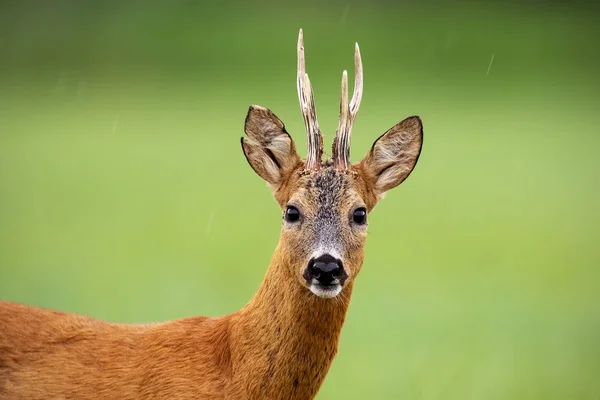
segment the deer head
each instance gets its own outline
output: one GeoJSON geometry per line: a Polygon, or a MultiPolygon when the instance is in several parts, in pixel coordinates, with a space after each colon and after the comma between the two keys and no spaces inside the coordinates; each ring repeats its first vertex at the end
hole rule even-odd
{"type": "Polygon", "coordinates": [[[415,116],[407,118],[394,126],[378,138],[364,158],[353,165],[350,161],[350,141],[353,123],[356,117],[362,97],[363,83],[362,63],[358,43],[355,47],[355,80],[353,98],[348,102],[348,80],[346,70],[342,75],[339,125],[334,140],[331,159],[322,160],[323,138],[318,124],[311,84],[305,69],[303,34],[301,29],[298,40],[298,64],[297,89],[308,140],[308,154],[304,160],[297,153],[295,144],[281,120],[267,108],[251,105],[245,121],[245,132],[249,139],[242,138],[242,147],[248,162],[257,174],[266,181],[283,212],[283,222],[279,246],[291,279],[319,297],[330,298],[338,295],[357,277],[363,263],[368,215],[386,192],[402,183],[415,167],[421,150],[423,134],[421,120],[415,116]]]}

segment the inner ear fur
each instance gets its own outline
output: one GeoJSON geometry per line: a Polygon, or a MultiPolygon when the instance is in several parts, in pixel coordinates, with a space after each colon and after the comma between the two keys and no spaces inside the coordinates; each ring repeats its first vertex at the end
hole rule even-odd
{"type": "Polygon", "coordinates": [[[364,175],[366,180],[371,186],[376,195],[380,198],[386,192],[402,183],[410,174],[416,165],[421,151],[423,139],[423,129],[421,120],[417,115],[405,119],[391,128],[376,140],[367,155],[357,165],[364,175]]]}
{"type": "Polygon", "coordinates": [[[280,185],[285,178],[300,162],[293,140],[286,130],[282,121],[270,110],[264,107],[253,105],[249,109],[245,122],[244,130],[248,138],[242,137],[241,142],[244,153],[248,162],[257,174],[271,185],[276,187],[280,185]]]}

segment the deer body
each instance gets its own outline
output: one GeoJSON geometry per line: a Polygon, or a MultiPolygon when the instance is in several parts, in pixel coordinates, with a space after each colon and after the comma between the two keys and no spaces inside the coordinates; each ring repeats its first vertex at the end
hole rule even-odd
{"type": "Polygon", "coordinates": [[[256,173],[267,182],[283,213],[281,236],[262,284],[251,301],[236,313],[217,318],[195,317],[148,325],[113,324],[82,316],[0,301],[0,400],[11,399],[221,399],[225,400],[314,399],[335,357],[355,278],[362,267],[367,229],[367,216],[385,192],[403,182],[416,165],[422,142],[422,127],[419,117],[408,117],[381,136],[362,160],[354,164],[349,161],[350,134],[362,94],[362,63],[357,45],[355,55],[356,82],[352,100],[348,103],[347,74],[343,73],[340,122],[334,143],[332,159],[322,161],[323,144],[317,121],[312,90],[304,64],[304,48],[301,30],[298,45],[298,92],[308,137],[308,155],[305,160],[298,156],[294,143],[281,121],[267,108],[251,106],[244,127],[247,138],[242,138],[242,147],[247,160],[256,173]]]}
{"type": "Polygon", "coordinates": [[[87,317],[5,302],[0,304],[0,399],[160,399],[167,398],[190,399],[310,399],[315,396],[334,358],[349,300],[332,301],[318,298],[298,285],[289,286],[290,292],[280,290],[282,284],[289,280],[278,263],[284,262],[277,249],[265,278],[253,299],[238,312],[218,318],[194,317],[150,325],[112,324],[87,317]],[[315,343],[326,344],[315,351],[315,343]]]}

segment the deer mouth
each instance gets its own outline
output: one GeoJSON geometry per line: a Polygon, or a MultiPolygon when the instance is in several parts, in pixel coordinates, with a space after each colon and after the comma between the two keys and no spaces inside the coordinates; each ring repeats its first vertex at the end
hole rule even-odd
{"type": "Polygon", "coordinates": [[[332,298],[337,296],[342,290],[343,286],[339,283],[333,283],[325,285],[320,283],[317,281],[313,281],[309,286],[309,290],[314,294],[319,297],[324,298],[332,298]]]}

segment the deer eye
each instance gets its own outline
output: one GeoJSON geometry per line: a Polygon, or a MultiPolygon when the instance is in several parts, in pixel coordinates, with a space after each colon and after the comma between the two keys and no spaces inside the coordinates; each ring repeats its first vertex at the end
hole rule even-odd
{"type": "Polygon", "coordinates": [[[287,222],[292,222],[290,223],[297,222],[300,218],[300,213],[298,209],[296,207],[292,206],[287,206],[284,216],[284,217],[287,222]]]}
{"type": "Polygon", "coordinates": [[[356,209],[353,214],[353,222],[360,225],[364,225],[366,223],[367,217],[367,213],[366,208],[363,207],[356,209]]]}

